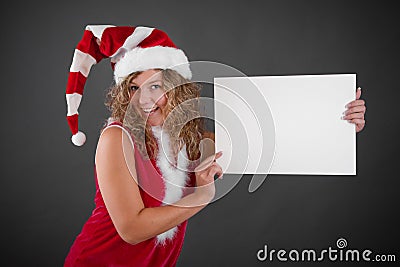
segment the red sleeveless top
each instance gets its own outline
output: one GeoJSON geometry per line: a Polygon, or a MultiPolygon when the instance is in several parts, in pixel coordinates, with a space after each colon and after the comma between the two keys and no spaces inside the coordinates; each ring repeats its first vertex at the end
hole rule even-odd
{"type": "MultiPolygon", "coordinates": [[[[182,248],[183,244],[187,221],[178,225],[172,239],[167,239],[163,244],[157,243],[157,236],[134,245],[125,242],[119,235],[114,226],[104,203],[101,192],[99,188],[95,169],[95,176],[96,190],[94,202],[95,202],[95,208],[72,245],[68,254],[65,260],[64,267],[77,267],[82,266],[89,267],[93,266],[97,267],[150,266],[154,267],[163,266],[175,266],[182,248]]],[[[144,160],[135,144],[135,157],[136,167],[139,183],[144,184],[144,188],[148,188],[152,191],[144,190],[139,186],[140,193],[145,207],[157,207],[163,205],[162,201],[166,186],[160,170],[155,160],[144,160]]],[[[193,181],[194,175],[191,173],[189,180],[193,181]]],[[[121,125],[115,122],[109,125],[121,125]]]]}

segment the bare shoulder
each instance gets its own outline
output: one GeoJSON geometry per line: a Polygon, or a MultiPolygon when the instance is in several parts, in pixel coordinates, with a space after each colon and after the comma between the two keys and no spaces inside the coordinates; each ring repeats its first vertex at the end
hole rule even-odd
{"type": "Polygon", "coordinates": [[[99,140],[97,146],[96,154],[96,158],[100,155],[105,154],[102,152],[112,152],[112,151],[116,152],[122,148],[121,144],[123,131],[120,127],[106,127],[102,132],[99,138],[99,140]]]}
{"type": "Polygon", "coordinates": [[[122,127],[112,126],[113,127],[108,127],[103,130],[100,136],[97,146],[95,159],[97,163],[100,159],[103,163],[111,160],[109,159],[115,159],[111,162],[114,162],[119,159],[123,159],[127,156],[133,152],[133,147],[132,142],[127,132],[122,129],[122,127]]]}
{"type": "Polygon", "coordinates": [[[109,144],[110,142],[112,143],[119,142],[122,140],[122,136],[123,132],[122,128],[117,126],[110,126],[112,127],[107,127],[101,132],[99,140],[98,145],[109,144]]]}

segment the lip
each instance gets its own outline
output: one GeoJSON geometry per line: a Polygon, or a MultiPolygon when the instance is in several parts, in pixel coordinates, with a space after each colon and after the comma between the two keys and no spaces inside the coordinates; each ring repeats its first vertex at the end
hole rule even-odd
{"type": "Polygon", "coordinates": [[[152,108],[146,109],[148,108],[142,108],[142,111],[145,113],[143,114],[150,115],[151,115],[156,112],[159,108],[160,107],[156,107],[152,108]]]}

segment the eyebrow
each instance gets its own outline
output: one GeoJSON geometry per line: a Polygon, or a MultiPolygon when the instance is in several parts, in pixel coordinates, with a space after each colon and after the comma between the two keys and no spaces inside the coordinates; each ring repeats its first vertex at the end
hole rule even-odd
{"type": "MultiPolygon", "coordinates": [[[[156,79],[158,80],[149,80],[151,81],[145,83],[149,84],[153,83],[158,82],[162,83],[162,80],[156,79]]],[[[137,85],[137,83],[133,81],[131,81],[130,84],[134,84],[137,85]]]]}

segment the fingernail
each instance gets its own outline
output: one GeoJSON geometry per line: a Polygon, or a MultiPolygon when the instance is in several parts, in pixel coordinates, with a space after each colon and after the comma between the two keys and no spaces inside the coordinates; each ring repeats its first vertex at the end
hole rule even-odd
{"type": "Polygon", "coordinates": [[[361,90],[361,87],[356,88],[359,90],[361,90]]]}
{"type": "Polygon", "coordinates": [[[346,116],[341,116],[341,119],[344,120],[344,117],[346,116]]]}

